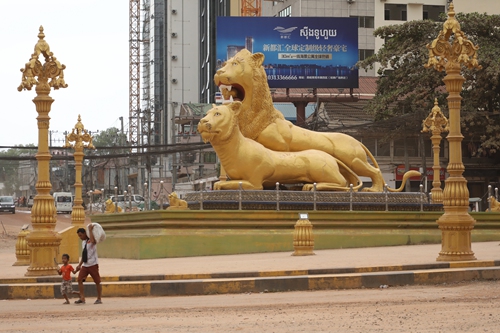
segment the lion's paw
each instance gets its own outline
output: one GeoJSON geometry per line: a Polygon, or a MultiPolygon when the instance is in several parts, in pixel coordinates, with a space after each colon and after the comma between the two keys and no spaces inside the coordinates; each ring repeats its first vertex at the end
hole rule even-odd
{"type": "Polygon", "coordinates": [[[314,187],[314,185],[312,184],[305,184],[304,186],[303,184],[302,191],[313,191],[314,187]]]}

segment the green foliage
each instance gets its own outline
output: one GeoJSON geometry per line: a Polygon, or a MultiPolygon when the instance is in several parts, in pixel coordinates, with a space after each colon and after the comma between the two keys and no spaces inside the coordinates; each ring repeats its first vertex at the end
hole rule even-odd
{"type": "Polygon", "coordinates": [[[12,157],[13,159],[0,159],[0,183],[3,183],[4,187],[1,191],[3,195],[12,195],[16,193],[19,189],[19,174],[18,176],[19,160],[14,159],[16,158],[22,155],[36,155],[36,148],[32,149],[20,149],[22,147],[36,147],[32,144],[24,146],[23,145],[15,146],[20,148],[12,148],[5,151],[0,151],[0,156],[5,157],[12,157]]]}
{"type": "MultiPolygon", "coordinates": [[[[374,35],[387,41],[377,54],[357,64],[361,68],[372,68],[377,61],[381,66],[378,71],[379,75],[387,74],[379,79],[375,98],[369,103],[367,111],[375,115],[376,121],[380,121],[381,126],[388,135],[397,136],[410,132],[416,133],[420,132],[421,122],[429,113],[436,97],[442,110],[447,112],[447,93],[442,80],[446,73],[423,67],[429,56],[426,45],[438,36],[445,18],[440,22],[434,22],[429,20],[411,21],[401,25],[392,25],[378,28],[374,31],[374,35]]],[[[500,15],[472,14],[458,14],[457,18],[461,25],[462,30],[473,43],[479,45],[478,60],[483,69],[463,69],[462,73],[466,79],[462,96],[462,131],[467,140],[481,141],[482,149],[487,149],[494,153],[500,146],[500,62],[498,61],[500,53],[500,15]]]]}
{"type": "Polygon", "coordinates": [[[97,154],[102,155],[123,153],[127,151],[127,149],[105,149],[105,147],[121,147],[127,145],[127,138],[126,134],[122,133],[117,127],[112,127],[100,132],[93,137],[93,143],[97,150],[97,154]]]}

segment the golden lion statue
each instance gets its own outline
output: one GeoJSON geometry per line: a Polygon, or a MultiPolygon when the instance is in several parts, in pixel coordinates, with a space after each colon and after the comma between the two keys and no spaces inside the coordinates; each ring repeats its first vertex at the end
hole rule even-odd
{"type": "MultiPolygon", "coordinates": [[[[231,190],[238,189],[240,181],[244,190],[260,190],[266,185],[273,185],[277,182],[288,184],[305,183],[302,190],[309,190],[313,189],[313,183],[317,183],[316,190],[349,190],[349,184],[341,173],[339,169],[345,167],[342,162],[338,161],[333,157],[325,152],[317,150],[305,150],[297,152],[279,152],[271,150],[253,140],[244,137],[238,127],[238,117],[242,103],[238,101],[216,107],[208,111],[206,116],[199,121],[198,130],[205,142],[210,142],[215,150],[223,166],[231,180],[215,182],[214,190],[231,190]]],[[[362,186],[362,182],[358,179],[354,188],[356,190],[362,186]]],[[[356,178],[355,173],[351,177],[356,178]]]]}
{"type": "MultiPolygon", "coordinates": [[[[294,152],[312,149],[324,151],[343,163],[347,167],[340,170],[348,183],[356,184],[358,176],[365,176],[372,179],[372,187],[363,189],[367,191],[382,191],[385,183],[381,172],[375,159],[368,149],[360,142],[348,135],[341,133],[330,133],[310,131],[294,125],[290,122],[285,120],[283,115],[274,107],[265,71],[263,67],[264,56],[261,52],[253,54],[244,48],[225,63],[223,67],[216,72],[214,80],[224,97],[231,95],[231,99],[235,101],[241,101],[242,105],[238,117],[239,128],[244,137],[254,140],[275,151],[294,152]],[[368,157],[374,165],[368,163],[368,157]]],[[[392,192],[401,191],[408,178],[421,175],[418,171],[408,171],[404,176],[401,187],[397,189],[387,189],[392,192]]]]}
{"type": "MultiPolygon", "coordinates": [[[[105,212],[107,214],[111,213],[115,213],[115,204],[111,199],[107,199],[105,202],[106,207],[105,212]]],[[[122,212],[122,208],[118,206],[116,211],[120,213],[122,212]]]]}
{"type": "Polygon", "coordinates": [[[178,198],[178,196],[176,192],[172,192],[172,193],[168,195],[169,203],[169,208],[168,206],[167,210],[185,210],[189,209],[186,201],[178,198]]]}
{"type": "Polygon", "coordinates": [[[489,211],[496,212],[500,212],[500,204],[496,199],[494,196],[491,196],[489,197],[491,210],[489,211]]]}

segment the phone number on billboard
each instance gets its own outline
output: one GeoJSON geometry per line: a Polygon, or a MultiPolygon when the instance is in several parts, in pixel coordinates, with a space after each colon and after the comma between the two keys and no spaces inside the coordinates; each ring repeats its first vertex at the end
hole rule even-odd
{"type": "Polygon", "coordinates": [[[269,75],[267,76],[268,80],[297,80],[298,78],[298,76],[296,75],[269,75]]]}

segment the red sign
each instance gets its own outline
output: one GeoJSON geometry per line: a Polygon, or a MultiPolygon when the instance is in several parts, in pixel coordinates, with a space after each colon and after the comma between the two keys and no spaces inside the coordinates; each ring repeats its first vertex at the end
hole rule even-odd
{"type": "MultiPolygon", "coordinates": [[[[403,165],[398,165],[396,169],[396,180],[401,181],[405,172],[405,166],[403,165]]],[[[428,181],[432,181],[434,178],[433,173],[434,175],[434,170],[431,168],[427,168],[426,172],[427,174],[428,181]]],[[[445,178],[445,168],[440,168],[440,179],[442,182],[445,178]]],[[[410,180],[413,181],[420,181],[421,177],[411,177],[410,180]]],[[[419,171],[419,167],[411,167],[408,169],[419,171]]]]}

